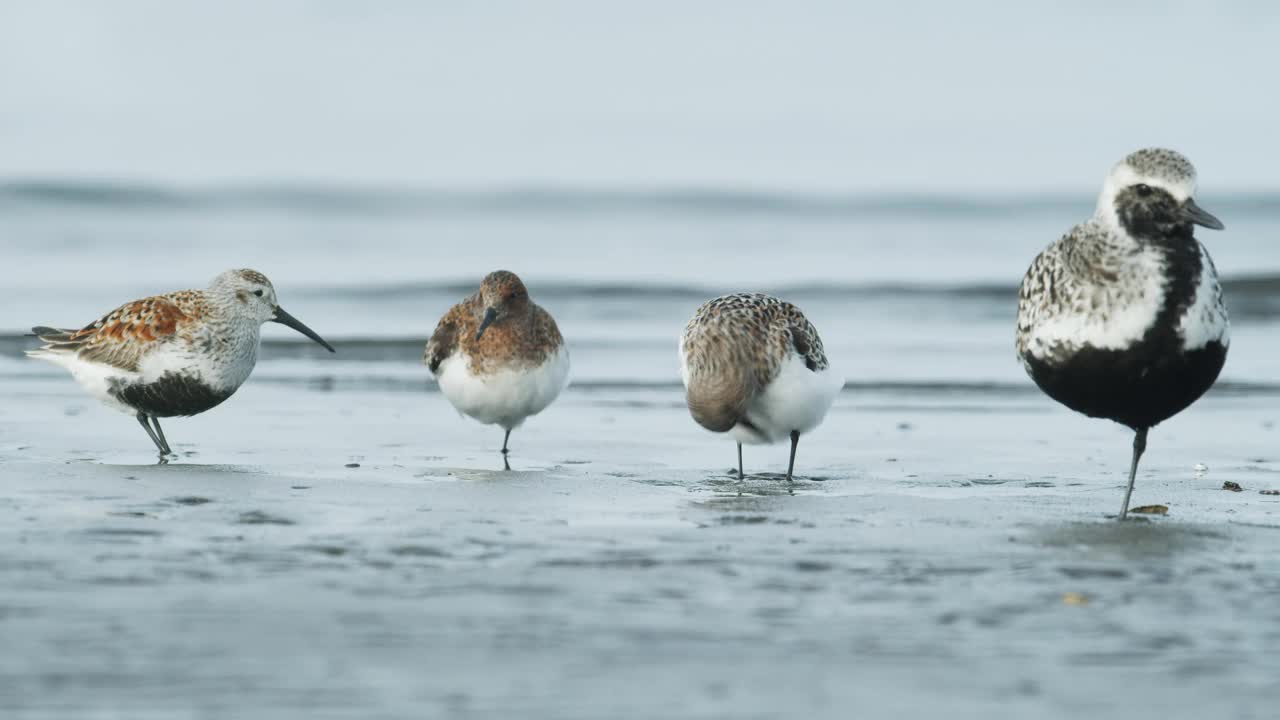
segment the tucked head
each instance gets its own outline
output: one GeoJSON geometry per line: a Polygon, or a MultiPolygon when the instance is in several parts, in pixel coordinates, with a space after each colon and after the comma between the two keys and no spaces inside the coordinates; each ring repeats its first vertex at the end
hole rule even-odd
{"type": "Polygon", "coordinates": [[[276,322],[292,328],[333,352],[333,348],[316,333],[285,311],[279,306],[275,290],[268,278],[260,272],[249,269],[232,269],[219,274],[210,284],[209,292],[217,298],[218,304],[237,317],[248,318],[260,324],[267,322],[276,322]]]}
{"type": "Polygon", "coordinates": [[[480,297],[484,314],[475,339],[479,339],[491,324],[507,316],[515,314],[527,308],[529,301],[528,291],[518,276],[509,271],[499,270],[488,274],[482,281],[480,288],[480,297]]]}
{"type": "Polygon", "coordinates": [[[1098,202],[1097,216],[1135,237],[1147,237],[1163,235],[1179,231],[1187,231],[1194,224],[1218,230],[1224,227],[1221,221],[1195,204],[1196,174],[1194,166],[1181,154],[1168,149],[1148,148],[1132,153],[1115,166],[1107,177],[1098,202]]]}

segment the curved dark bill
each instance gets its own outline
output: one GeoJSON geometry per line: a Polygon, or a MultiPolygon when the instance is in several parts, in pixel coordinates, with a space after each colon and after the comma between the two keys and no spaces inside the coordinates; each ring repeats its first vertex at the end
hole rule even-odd
{"type": "Polygon", "coordinates": [[[479,340],[487,328],[497,318],[497,312],[492,308],[488,308],[476,333],[475,339],[479,340]]]}
{"type": "Polygon", "coordinates": [[[304,324],[285,311],[281,308],[277,306],[272,321],[276,322],[291,328],[299,332],[324,347],[331,352],[336,352],[334,348],[318,335],[304,324]]]}
{"type": "Polygon", "coordinates": [[[1225,226],[1214,216],[1197,205],[1194,200],[1189,198],[1182,206],[1182,214],[1189,221],[1193,223],[1210,229],[1219,230],[1223,230],[1225,226]]]}

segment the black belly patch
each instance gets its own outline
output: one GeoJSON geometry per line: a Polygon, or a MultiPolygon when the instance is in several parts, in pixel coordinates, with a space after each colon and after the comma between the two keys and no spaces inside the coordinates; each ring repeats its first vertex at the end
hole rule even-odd
{"type": "Polygon", "coordinates": [[[158,417],[188,416],[198,414],[217,406],[233,394],[234,390],[217,390],[202,382],[185,375],[167,373],[157,380],[149,383],[136,383],[130,384],[119,382],[113,384],[110,393],[121,402],[141,412],[158,417]]]}
{"type": "Polygon", "coordinates": [[[1172,351],[1145,343],[1123,350],[1103,350],[1086,348],[1063,360],[1043,361],[1030,356],[1025,357],[1033,380],[1049,396],[1070,408],[1089,416],[1110,419],[1136,429],[1153,427],[1189,406],[1213,385],[1225,361],[1227,348],[1215,340],[1201,349],[1172,351]]]}

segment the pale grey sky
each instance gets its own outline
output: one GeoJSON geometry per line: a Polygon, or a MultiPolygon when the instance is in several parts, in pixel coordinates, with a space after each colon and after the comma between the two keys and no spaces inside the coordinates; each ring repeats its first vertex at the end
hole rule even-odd
{"type": "Polygon", "coordinates": [[[1280,65],[1280,7],[1266,2],[1098,2],[1053,3],[645,1],[425,2],[78,0],[0,1],[0,177],[109,177],[185,183],[303,181],[363,184],[468,187],[552,184],[595,187],[711,186],[834,191],[907,191],[1077,190],[1100,182],[1108,166],[1132,148],[1160,143],[1183,150],[1198,165],[1204,187],[1279,189],[1276,72],[1280,65]]]}

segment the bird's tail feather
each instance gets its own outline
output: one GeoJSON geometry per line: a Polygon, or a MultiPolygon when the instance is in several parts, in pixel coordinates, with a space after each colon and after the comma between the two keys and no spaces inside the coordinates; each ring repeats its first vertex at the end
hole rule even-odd
{"type": "Polygon", "coordinates": [[[45,359],[55,359],[78,350],[82,342],[74,337],[79,331],[66,329],[61,329],[44,326],[37,326],[32,328],[32,335],[45,343],[43,347],[26,351],[25,354],[30,357],[45,359]]]}

